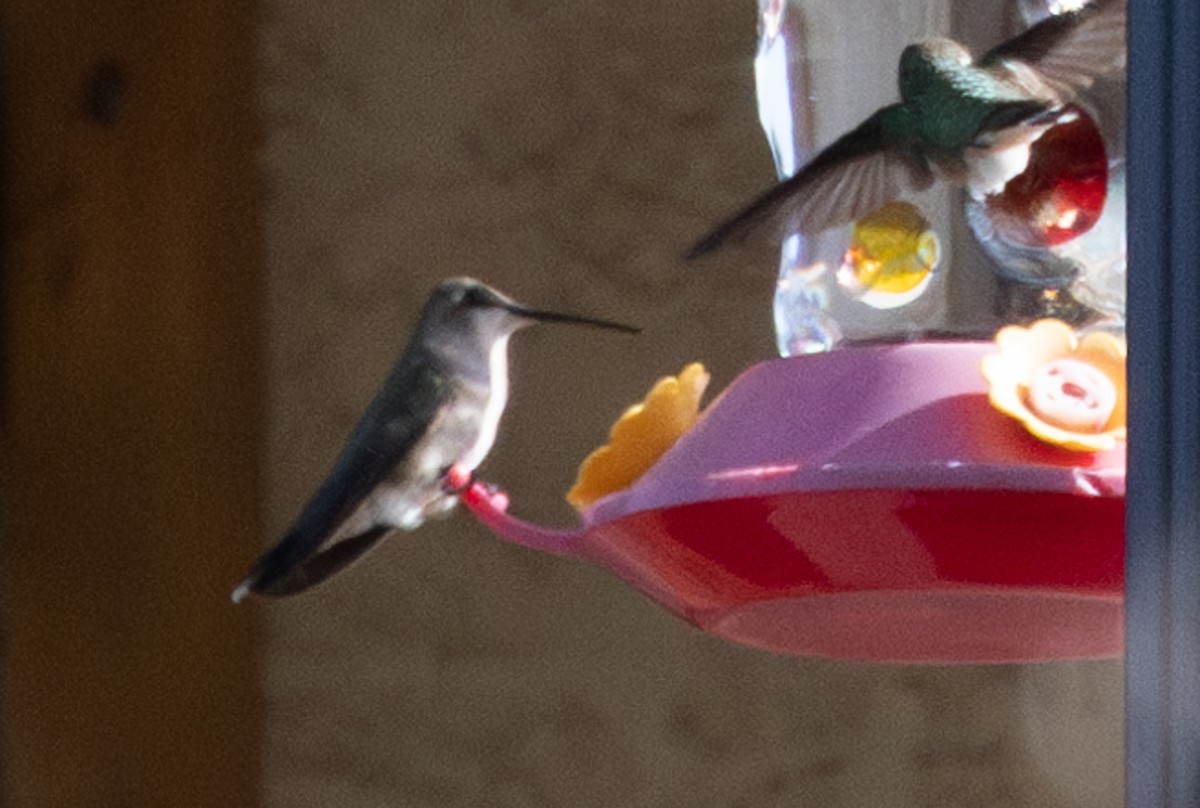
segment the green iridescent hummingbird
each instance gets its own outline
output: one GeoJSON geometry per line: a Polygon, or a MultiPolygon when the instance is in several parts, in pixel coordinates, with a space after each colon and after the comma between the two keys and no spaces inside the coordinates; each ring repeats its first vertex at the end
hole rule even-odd
{"type": "Polygon", "coordinates": [[[950,39],[934,39],[907,46],[899,62],[899,102],[882,108],[820,152],[791,178],[779,183],[711,231],[686,253],[690,260],[760,231],[781,240],[794,232],[813,234],[851,222],[907,193],[927,189],[936,179],[952,182],[979,198],[998,191],[1028,166],[1030,145],[1050,127],[1073,114],[1064,107],[1101,75],[1122,68],[1125,62],[1126,0],[1096,0],[1075,10],[1047,18],[975,60],[964,46],[950,39]]]}

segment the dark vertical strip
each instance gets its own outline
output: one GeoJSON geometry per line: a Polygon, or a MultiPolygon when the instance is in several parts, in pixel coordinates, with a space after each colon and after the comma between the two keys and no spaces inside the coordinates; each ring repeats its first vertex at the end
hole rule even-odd
{"type": "Polygon", "coordinates": [[[1129,201],[1130,441],[1127,525],[1127,805],[1131,808],[1171,808],[1200,805],[1200,274],[1195,270],[1200,244],[1200,5],[1194,0],[1130,0],[1129,127],[1129,201]]]}
{"type": "Polygon", "coordinates": [[[235,0],[98,3],[93,0],[10,0],[0,5],[0,84],[4,98],[4,248],[0,285],[0,371],[4,373],[0,445],[4,511],[0,515],[0,614],[3,620],[0,771],[5,808],[255,806],[258,802],[259,697],[254,612],[232,608],[227,594],[259,547],[261,269],[257,210],[254,4],[235,0]]]}

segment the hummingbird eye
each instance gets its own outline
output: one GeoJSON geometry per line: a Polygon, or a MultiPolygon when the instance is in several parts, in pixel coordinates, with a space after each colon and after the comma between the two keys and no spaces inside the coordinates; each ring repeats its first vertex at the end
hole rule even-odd
{"type": "Polygon", "coordinates": [[[477,287],[471,287],[466,290],[462,299],[462,303],[467,306],[476,307],[482,307],[491,305],[494,301],[483,288],[477,287]]]}

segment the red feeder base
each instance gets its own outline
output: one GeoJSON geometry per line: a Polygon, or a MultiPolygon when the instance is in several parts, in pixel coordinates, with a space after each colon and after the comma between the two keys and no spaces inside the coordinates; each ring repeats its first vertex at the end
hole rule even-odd
{"type": "Polygon", "coordinates": [[[748,370],[707,410],[700,423],[631,488],[594,504],[579,531],[549,531],[508,516],[502,499],[475,485],[465,500],[483,522],[509,541],[563,554],[578,555],[606,567],[648,596],[705,631],[738,642],[782,653],[878,661],[937,663],[1013,662],[1113,656],[1122,653],[1124,454],[1121,449],[1099,455],[1072,453],[1039,443],[988,405],[978,364],[990,345],[919,345],[852,349],[765,363],[748,370]]]}

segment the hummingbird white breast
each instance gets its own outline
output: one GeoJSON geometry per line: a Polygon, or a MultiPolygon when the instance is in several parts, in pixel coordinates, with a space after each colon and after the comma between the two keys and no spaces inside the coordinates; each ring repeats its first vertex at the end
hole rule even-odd
{"type": "Polygon", "coordinates": [[[488,356],[488,384],[487,397],[475,439],[457,460],[457,464],[473,472],[488,454],[496,440],[499,423],[507,402],[509,384],[508,375],[507,346],[511,334],[501,334],[491,345],[488,356]]]}
{"type": "Polygon", "coordinates": [[[963,185],[973,198],[982,199],[987,196],[1002,191],[1008,182],[1025,171],[1030,161],[1032,140],[1004,147],[971,147],[967,149],[965,157],[966,175],[963,185]]]}
{"type": "Polygon", "coordinates": [[[372,504],[373,519],[407,529],[416,528],[428,518],[449,510],[457,503],[457,494],[447,491],[444,476],[449,467],[456,466],[465,471],[474,471],[482,462],[494,444],[508,395],[507,345],[510,334],[503,334],[495,339],[488,351],[486,379],[457,376],[455,391],[411,455],[413,461],[396,468],[394,484],[377,491],[372,504]]]}

